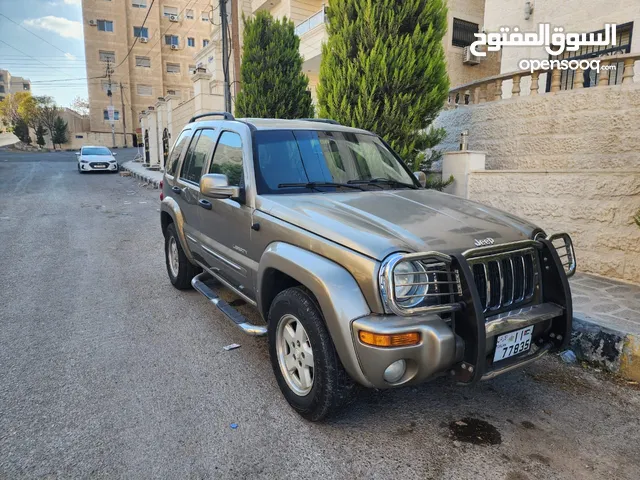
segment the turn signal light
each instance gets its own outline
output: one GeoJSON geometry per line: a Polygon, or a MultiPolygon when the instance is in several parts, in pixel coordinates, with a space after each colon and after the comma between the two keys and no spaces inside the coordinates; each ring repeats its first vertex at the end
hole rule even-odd
{"type": "Polygon", "coordinates": [[[378,347],[395,347],[415,345],[420,344],[421,336],[419,332],[412,332],[400,334],[379,334],[360,330],[359,333],[359,338],[362,343],[378,347]]]}

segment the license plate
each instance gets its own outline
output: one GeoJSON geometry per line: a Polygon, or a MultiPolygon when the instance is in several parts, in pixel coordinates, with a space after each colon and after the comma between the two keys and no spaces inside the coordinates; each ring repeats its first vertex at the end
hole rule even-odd
{"type": "Polygon", "coordinates": [[[104,165],[97,165],[93,168],[106,168],[106,166],[104,165]]]}
{"type": "Polygon", "coordinates": [[[493,361],[496,362],[530,350],[533,329],[533,325],[522,329],[498,336],[496,343],[496,348],[493,361]]]}

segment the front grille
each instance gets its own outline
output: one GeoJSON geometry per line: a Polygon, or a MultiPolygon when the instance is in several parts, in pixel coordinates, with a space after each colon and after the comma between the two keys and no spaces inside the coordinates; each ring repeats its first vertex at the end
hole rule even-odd
{"type": "Polygon", "coordinates": [[[499,310],[505,307],[515,307],[530,300],[533,297],[538,280],[536,251],[533,247],[471,258],[468,261],[471,267],[475,283],[484,312],[499,310]]]}
{"type": "Polygon", "coordinates": [[[103,167],[107,167],[108,165],[108,163],[98,162],[92,162],[89,164],[91,168],[103,167]]]}

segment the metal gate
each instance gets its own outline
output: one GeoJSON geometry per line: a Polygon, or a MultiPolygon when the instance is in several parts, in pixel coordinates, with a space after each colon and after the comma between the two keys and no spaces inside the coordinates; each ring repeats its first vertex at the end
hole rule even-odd
{"type": "Polygon", "coordinates": [[[169,136],[168,129],[164,127],[163,134],[163,163],[162,168],[164,169],[166,165],[169,153],[169,136]]]}
{"type": "Polygon", "coordinates": [[[145,128],[144,139],[145,158],[145,162],[150,165],[150,156],[149,135],[149,131],[145,128]]]}

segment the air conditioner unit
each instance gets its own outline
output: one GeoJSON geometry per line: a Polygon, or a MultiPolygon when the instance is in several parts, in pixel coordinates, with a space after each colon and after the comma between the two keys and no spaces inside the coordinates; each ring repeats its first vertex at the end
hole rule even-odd
{"type": "Polygon", "coordinates": [[[139,40],[142,43],[148,43],[148,38],[146,37],[140,37],[139,40]]]}
{"type": "Polygon", "coordinates": [[[178,50],[178,45],[171,45],[171,49],[174,50],[178,50]]]}
{"type": "Polygon", "coordinates": [[[94,20],[89,20],[88,22],[90,26],[96,26],[97,24],[98,23],[94,20]]]}
{"type": "Polygon", "coordinates": [[[472,53],[469,46],[465,46],[463,52],[463,64],[472,65],[478,65],[480,62],[480,57],[477,56],[472,53]]]}
{"type": "Polygon", "coordinates": [[[168,17],[171,22],[178,22],[179,20],[179,19],[178,15],[171,15],[168,17]]]}

